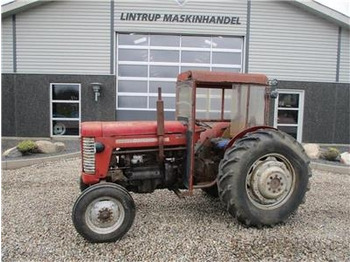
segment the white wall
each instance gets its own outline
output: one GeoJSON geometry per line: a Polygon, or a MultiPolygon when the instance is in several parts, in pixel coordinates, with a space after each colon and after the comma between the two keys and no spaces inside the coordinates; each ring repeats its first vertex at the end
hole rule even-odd
{"type": "Polygon", "coordinates": [[[350,81],[350,35],[349,30],[345,30],[343,27],[341,37],[341,47],[340,60],[340,64],[339,81],[349,83],[350,81]]]}
{"type": "Polygon", "coordinates": [[[220,35],[229,35],[244,36],[246,31],[246,24],[247,2],[240,0],[219,0],[215,1],[201,0],[189,0],[182,6],[178,5],[175,0],[149,0],[145,1],[137,0],[132,1],[124,0],[115,0],[115,30],[118,32],[137,32],[160,33],[193,34],[220,35]],[[148,13],[171,14],[206,15],[238,16],[239,18],[240,25],[231,25],[188,23],[151,22],[145,21],[124,21],[120,20],[121,12],[148,13]]]}
{"type": "Polygon", "coordinates": [[[76,74],[110,74],[110,3],[107,1],[58,1],[56,2],[50,2],[37,7],[32,8],[16,15],[17,41],[17,73],[53,73],[76,74]]]}
{"type": "Polygon", "coordinates": [[[249,72],[258,72],[267,74],[269,77],[284,80],[306,81],[335,82],[336,78],[337,49],[338,43],[338,26],[293,5],[287,2],[267,1],[253,1],[251,12],[251,28],[250,49],[249,72]]]}
{"type": "Polygon", "coordinates": [[[2,65],[1,63],[3,73],[9,73],[13,72],[13,38],[12,29],[13,31],[12,24],[12,19],[13,18],[9,17],[7,18],[2,20],[2,43],[1,47],[2,49],[2,53],[1,57],[2,65]]]}

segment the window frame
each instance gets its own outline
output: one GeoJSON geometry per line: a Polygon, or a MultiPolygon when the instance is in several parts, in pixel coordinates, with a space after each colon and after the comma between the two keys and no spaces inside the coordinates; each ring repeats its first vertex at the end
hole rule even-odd
{"type": "Polygon", "coordinates": [[[50,83],[50,91],[49,89],[50,95],[50,113],[49,111],[50,117],[50,137],[68,138],[70,137],[75,138],[80,136],[81,130],[81,83],[66,83],[57,82],[53,83],[50,83]],[[78,86],[79,95],[79,99],[77,100],[54,100],[53,97],[53,87],[56,85],[71,85],[78,86]],[[78,104],[79,110],[79,117],[77,118],[54,117],[53,116],[53,104],[55,103],[78,104]],[[78,135],[55,135],[53,132],[53,121],[78,121],[78,128],[79,130],[78,135]]]}
{"type": "Polygon", "coordinates": [[[304,90],[292,89],[277,89],[278,94],[298,94],[299,96],[299,100],[298,107],[296,108],[291,108],[279,107],[278,104],[279,100],[279,96],[275,99],[274,106],[274,118],[273,127],[277,128],[277,130],[279,126],[284,127],[296,127],[297,129],[297,135],[296,139],[298,142],[302,142],[303,128],[304,103],[305,99],[305,92],[304,90]],[[279,110],[288,111],[298,111],[298,120],[296,124],[279,124],[278,121],[278,114],[279,110]]]}
{"type": "MultiPolygon", "coordinates": [[[[214,35],[198,35],[176,34],[139,33],[135,32],[134,35],[147,36],[147,42],[142,45],[137,45],[127,44],[119,45],[119,35],[129,35],[134,33],[130,32],[117,32],[116,35],[115,57],[116,81],[116,111],[155,111],[150,104],[151,97],[157,96],[157,94],[150,91],[150,82],[164,81],[176,83],[177,75],[173,77],[150,77],[150,71],[152,66],[169,66],[178,67],[178,73],[181,73],[183,67],[195,67],[212,70],[216,70],[219,68],[232,69],[232,72],[237,69],[240,73],[244,71],[244,60],[245,40],[244,36],[214,35]],[[147,77],[125,76],[119,76],[119,66],[123,65],[140,65],[147,66],[147,77]],[[181,63],[183,51],[202,52],[208,52],[210,57],[209,63],[181,63]],[[119,92],[119,81],[147,81],[147,92],[119,92]],[[119,51],[124,49],[135,50],[147,50],[147,61],[133,61],[119,60],[119,51]],[[150,61],[150,53],[155,50],[156,51],[178,51],[179,58],[177,62],[156,62],[150,61]],[[147,98],[147,104],[145,108],[119,107],[119,100],[124,96],[131,96],[142,96],[147,98]],[[212,63],[214,53],[224,53],[229,53],[240,54],[241,59],[240,59],[239,63],[226,64],[212,63]],[[179,37],[179,42],[177,46],[167,46],[151,45],[151,37],[155,35],[174,36],[179,37]],[[207,37],[211,42],[209,47],[182,47],[182,41],[184,37],[207,37]],[[232,48],[215,48],[212,43],[219,36],[227,38],[235,38],[240,40],[240,49],[235,46],[232,48]]],[[[174,93],[163,93],[163,97],[176,97],[176,92],[174,88],[174,93]]],[[[164,111],[171,112],[175,112],[176,109],[165,108],[164,111]]]]}

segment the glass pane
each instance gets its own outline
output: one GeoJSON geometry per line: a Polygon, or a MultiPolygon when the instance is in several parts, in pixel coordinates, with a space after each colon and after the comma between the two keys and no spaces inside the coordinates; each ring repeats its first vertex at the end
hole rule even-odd
{"type": "Polygon", "coordinates": [[[79,104],[77,103],[53,103],[52,106],[52,117],[55,118],[79,118],[79,104]]]}
{"type": "Polygon", "coordinates": [[[242,49],[242,38],[225,37],[219,36],[217,37],[213,37],[213,48],[217,48],[234,49],[242,49]]]}
{"type": "Polygon", "coordinates": [[[199,110],[206,110],[208,106],[208,98],[202,97],[197,96],[196,99],[196,109],[199,110]]]}
{"type": "Polygon", "coordinates": [[[157,35],[151,35],[150,38],[150,42],[151,46],[169,46],[178,47],[180,43],[180,36],[175,36],[157,35]]]}
{"type": "Polygon", "coordinates": [[[290,135],[296,139],[297,139],[297,127],[283,126],[277,126],[278,129],[290,135]]]}
{"type": "Polygon", "coordinates": [[[150,77],[170,78],[176,78],[179,72],[179,67],[177,66],[150,66],[150,77]]]}
{"type": "Polygon", "coordinates": [[[192,90],[189,84],[187,83],[181,83],[183,84],[178,84],[177,87],[179,90],[179,94],[177,102],[177,114],[178,120],[183,119],[185,119],[190,120],[191,116],[192,104],[192,90]]]}
{"type": "MultiPolygon", "coordinates": [[[[167,109],[175,109],[175,97],[162,97],[162,99],[164,102],[164,108],[167,109]]],[[[150,108],[155,109],[156,107],[156,102],[158,98],[156,97],[149,97],[149,106],[150,108]]]]}
{"type": "Polygon", "coordinates": [[[181,66],[181,72],[185,72],[190,70],[193,71],[210,71],[210,68],[208,67],[191,66],[190,66],[181,66]]]}
{"type": "Polygon", "coordinates": [[[210,110],[213,111],[213,110],[216,111],[220,111],[221,113],[221,106],[222,102],[221,98],[211,98],[210,101],[210,110]]]}
{"type": "Polygon", "coordinates": [[[234,84],[232,90],[232,96],[233,100],[232,102],[231,119],[232,119],[231,123],[230,132],[231,136],[237,135],[239,133],[244,129],[246,128],[246,117],[247,105],[248,89],[246,85],[244,85],[234,84]]]}
{"type": "Polygon", "coordinates": [[[147,81],[143,81],[125,80],[121,80],[119,81],[118,82],[118,92],[136,92],[143,93],[147,92],[147,81]]]}
{"type": "Polygon", "coordinates": [[[221,72],[235,72],[237,73],[241,71],[241,69],[239,68],[235,68],[219,67],[212,67],[212,71],[221,72]]]}
{"type": "Polygon", "coordinates": [[[182,44],[181,42],[182,47],[193,47],[210,48],[211,46],[211,37],[190,36],[189,36],[182,36],[182,44]]]}
{"type": "Polygon", "coordinates": [[[59,84],[56,84],[52,85],[52,94],[53,100],[79,100],[79,85],[67,85],[59,84]]]}
{"type": "Polygon", "coordinates": [[[148,50],[129,49],[119,49],[118,52],[118,60],[121,61],[140,61],[147,62],[148,60],[148,50]]]}
{"type": "Polygon", "coordinates": [[[202,112],[204,111],[198,111],[197,109],[196,113],[196,117],[197,119],[208,120],[217,120],[221,119],[221,110],[220,112],[218,111],[214,112],[212,111],[208,111],[202,112]]]}
{"type": "MultiPolygon", "coordinates": [[[[162,89],[162,93],[171,93],[175,94],[176,92],[176,83],[174,82],[156,81],[150,81],[150,89],[149,87],[150,93],[157,93],[158,91],[158,87],[161,87],[162,89]]],[[[175,101],[175,98],[174,99],[175,101]]]]}
{"type": "Polygon", "coordinates": [[[296,110],[279,110],[278,113],[278,117],[277,122],[280,124],[297,124],[298,122],[298,111],[296,110]]]}
{"type": "Polygon", "coordinates": [[[240,65],[241,63],[241,53],[220,52],[219,52],[213,52],[212,57],[212,63],[215,64],[231,64],[240,65]]]}
{"type": "Polygon", "coordinates": [[[147,97],[131,96],[119,96],[118,99],[118,108],[147,108],[147,97]]]}
{"type": "MultiPolygon", "coordinates": [[[[139,121],[143,121],[147,120],[154,121],[156,118],[156,111],[136,110],[117,110],[117,120],[120,121],[139,121]]],[[[174,120],[175,118],[175,112],[164,111],[165,120],[174,120]]]]}
{"type": "Polygon", "coordinates": [[[147,71],[148,73],[147,66],[139,65],[119,65],[118,68],[118,76],[127,77],[147,77],[147,71]]]}
{"type": "Polygon", "coordinates": [[[223,90],[219,89],[198,88],[197,91],[196,101],[196,105],[197,113],[196,114],[197,118],[206,119],[220,119],[221,117],[222,95],[222,91],[223,90]]]}
{"type": "Polygon", "coordinates": [[[187,63],[210,63],[210,52],[206,52],[188,51],[182,51],[181,58],[182,61],[180,62],[187,63]]]}
{"type": "Polygon", "coordinates": [[[53,135],[57,135],[72,136],[78,136],[79,134],[79,121],[53,121],[52,123],[52,127],[53,135]]]}
{"type": "Polygon", "coordinates": [[[280,93],[278,99],[278,105],[279,107],[292,108],[298,108],[299,106],[299,94],[286,94],[280,93]]]}
{"type": "Polygon", "coordinates": [[[232,106],[233,97],[232,96],[232,91],[231,89],[227,89],[226,88],[225,93],[224,110],[228,112],[231,112],[232,106]]]}
{"type": "Polygon", "coordinates": [[[147,35],[135,34],[119,34],[118,43],[120,45],[140,45],[145,46],[143,45],[148,45],[148,37],[147,35]]]}
{"type": "Polygon", "coordinates": [[[250,88],[249,106],[248,121],[248,127],[250,127],[260,125],[264,125],[265,115],[265,87],[261,86],[255,86],[251,85],[250,88]]]}
{"type": "Polygon", "coordinates": [[[150,53],[150,61],[153,62],[178,62],[179,60],[179,51],[160,50],[151,50],[150,53]]]}

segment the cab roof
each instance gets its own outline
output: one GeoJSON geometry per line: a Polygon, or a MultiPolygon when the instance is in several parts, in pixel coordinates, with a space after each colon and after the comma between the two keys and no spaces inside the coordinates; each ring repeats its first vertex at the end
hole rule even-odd
{"type": "Polygon", "coordinates": [[[240,73],[222,72],[200,71],[188,71],[182,73],[178,75],[177,80],[179,82],[187,81],[191,81],[195,82],[197,86],[210,86],[214,85],[219,86],[232,86],[232,84],[247,84],[264,85],[268,85],[268,79],[266,75],[262,74],[246,74],[240,73]]]}

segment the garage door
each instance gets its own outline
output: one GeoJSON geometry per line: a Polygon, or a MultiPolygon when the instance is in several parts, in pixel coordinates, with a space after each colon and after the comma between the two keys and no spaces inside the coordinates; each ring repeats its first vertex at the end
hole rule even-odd
{"type": "Polygon", "coordinates": [[[142,120],[155,119],[157,92],[158,87],[162,87],[163,97],[165,108],[165,115],[167,119],[174,119],[175,107],[175,84],[177,75],[181,72],[189,70],[203,70],[218,71],[241,72],[243,61],[243,37],[210,36],[168,35],[142,34],[132,34],[117,34],[116,62],[117,84],[117,120],[142,120]]]}

